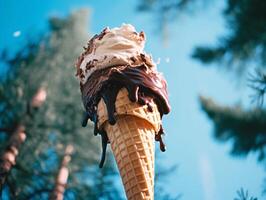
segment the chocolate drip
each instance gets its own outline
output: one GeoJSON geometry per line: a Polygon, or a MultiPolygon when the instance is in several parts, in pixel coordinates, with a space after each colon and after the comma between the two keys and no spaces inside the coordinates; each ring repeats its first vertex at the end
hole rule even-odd
{"type": "MultiPolygon", "coordinates": [[[[128,89],[133,87],[139,87],[138,93],[139,93],[138,97],[141,97],[140,103],[143,105],[147,103],[146,97],[150,97],[154,98],[157,105],[161,114],[161,115],[170,113],[170,106],[168,100],[168,96],[166,88],[166,83],[162,76],[153,70],[149,69],[144,65],[137,67],[131,67],[127,66],[127,67],[120,69],[113,70],[110,74],[108,80],[112,82],[117,82],[128,89]]],[[[133,96],[137,93],[128,93],[133,96]]]]}
{"type": "Polygon", "coordinates": [[[104,130],[100,132],[101,137],[102,141],[102,153],[101,160],[99,166],[99,168],[102,168],[104,164],[106,155],[106,151],[108,142],[108,140],[107,134],[104,130]]]}
{"type": "Polygon", "coordinates": [[[159,141],[160,145],[160,150],[163,152],[165,152],[166,148],[165,149],[165,145],[162,139],[162,136],[164,133],[162,126],[161,124],[159,132],[155,135],[155,140],[158,141],[159,141]]]}
{"type": "Polygon", "coordinates": [[[105,103],[107,109],[108,115],[108,120],[111,125],[114,125],[116,122],[115,115],[114,117],[115,109],[115,103],[117,95],[121,87],[120,87],[117,85],[110,85],[108,84],[104,90],[102,97],[105,103]]]}
{"type": "MultiPolygon", "coordinates": [[[[82,124],[85,125],[85,119],[89,119],[93,121],[95,125],[94,131],[94,135],[100,134],[102,138],[102,155],[99,167],[101,168],[104,163],[106,152],[106,147],[108,142],[108,138],[106,132],[97,128],[98,117],[97,116],[97,106],[101,98],[104,100],[108,114],[108,120],[111,125],[116,124],[115,111],[115,103],[117,95],[120,89],[124,87],[127,89],[129,99],[133,102],[138,102],[139,104],[148,106],[148,111],[153,112],[152,107],[150,104],[151,97],[157,105],[159,111],[161,116],[170,112],[170,108],[168,100],[168,96],[166,88],[166,83],[162,76],[155,71],[147,68],[146,64],[137,67],[123,66],[117,66],[113,68],[112,67],[94,72],[88,80],[85,85],[81,85],[81,89],[83,98],[83,102],[87,111],[82,124]]],[[[165,152],[165,146],[162,140],[163,129],[161,125],[160,131],[155,136],[155,140],[160,142],[160,147],[161,151],[165,152]]]]}
{"type": "Polygon", "coordinates": [[[100,134],[100,132],[97,126],[98,120],[98,118],[94,123],[94,133],[95,137],[99,132],[100,134]]]}
{"type": "Polygon", "coordinates": [[[83,116],[82,123],[82,127],[86,127],[87,125],[88,120],[89,118],[89,114],[86,112],[85,111],[83,116]]]}
{"type": "Polygon", "coordinates": [[[127,85],[126,87],[128,91],[131,91],[128,96],[131,101],[134,102],[138,102],[138,95],[139,87],[135,85],[130,84],[132,85],[127,85]]]}

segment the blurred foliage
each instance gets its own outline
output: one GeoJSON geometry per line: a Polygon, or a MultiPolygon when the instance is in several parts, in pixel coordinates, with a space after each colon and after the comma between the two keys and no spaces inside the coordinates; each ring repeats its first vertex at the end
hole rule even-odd
{"type": "Polygon", "coordinates": [[[0,122],[1,132],[0,147],[2,151],[6,143],[15,127],[20,122],[24,123],[26,127],[27,138],[25,143],[21,147],[15,168],[13,168],[8,178],[6,186],[6,190],[11,199],[47,199],[54,186],[56,174],[60,165],[60,161],[63,156],[66,145],[70,144],[74,146],[74,152],[69,166],[70,172],[65,199],[97,199],[101,197],[105,199],[122,199],[114,184],[116,174],[113,161],[108,161],[103,170],[98,170],[98,163],[100,152],[100,145],[99,138],[93,137],[92,128],[92,124],[86,129],[81,127],[83,108],[81,101],[78,81],[74,77],[75,71],[74,66],[74,62],[82,50],[81,47],[85,44],[88,39],[88,19],[86,10],[81,10],[74,13],[69,17],[65,19],[53,18],[49,20],[50,30],[49,34],[41,37],[35,41],[31,41],[12,57],[6,53],[2,53],[2,59],[7,65],[9,70],[6,76],[2,77],[0,84],[0,122]],[[40,87],[44,87],[47,91],[47,100],[43,106],[29,118],[27,114],[28,105],[32,97],[40,87]]]}
{"type": "MultiPolygon", "coordinates": [[[[240,74],[255,65],[259,68],[265,68],[266,64],[266,1],[260,0],[226,0],[226,6],[223,12],[224,19],[226,20],[228,32],[226,36],[220,38],[217,46],[211,47],[196,47],[192,55],[195,58],[207,64],[214,62],[219,63],[219,67],[228,69],[228,72],[236,73],[238,78],[240,74]]],[[[266,131],[257,130],[260,126],[264,126],[266,119],[263,108],[259,107],[256,111],[243,111],[239,108],[218,106],[213,102],[202,97],[201,100],[202,108],[215,123],[215,135],[219,140],[227,138],[242,138],[246,137],[246,133],[251,131],[256,132],[260,135],[256,142],[250,141],[251,144],[243,144],[246,142],[235,142],[239,147],[233,146],[234,152],[243,152],[248,153],[248,150],[254,149],[258,149],[257,142],[261,144],[261,140],[266,131]],[[255,128],[245,129],[251,122],[255,128]],[[256,145],[253,148],[249,145],[256,145]],[[239,117],[242,114],[246,116],[239,117]],[[250,119],[245,118],[250,116],[250,119]]],[[[200,1],[180,0],[165,1],[163,0],[141,0],[138,9],[153,12],[160,9],[165,15],[172,16],[171,13],[176,12],[178,13],[187,12],[188,8],[196,8],[200,1]]],[[[266,85],[264,72],[258,70],[255,75],[250,76],[249,85],[254,89],[256,93],[253,99],[262,104],[266,85]]],[[[167,20],[162,23],[169,23],[171,20],[167,20]]],[[[202,4],[207,1],[201,0],[202,4]]],[[[257,137],[253,135],[254,139],[257,137]]]]}
{"type": "Polygon", "coordinates": [[[152,20],[155,22],[156,26],[156,32],[161,34],[163,43],[166,46],[169,38],[169,31],[168,24],[174,22],[181,17],[180,16],[180,15],[194,12],[199,8],[201,8],[208,3],[208,0],[202,0],[198,1],[192,0],[139,0],[139,3],[137,7],[137,11],[142,12],[152,13],[153,15],[152,20]]]}
{"type": "Polygon", "coordinates": [[[258,199],[254,197],[250,197],[248,191],[244,191],[244,190],[242,187],[241,189],[237,191],[237,193],[238,197],[233,199],[236,200],[258,200],[258,199]]]}
{"type": "Polygon", "coordinates": [[[228,141],[229,139],[233,141],[232,152],[235,155],[246,155],[250,152],[258,152],[260,161],[265,159],[266,129],[266,120],[265,109],[263,106],[264,96],[266,88],[265,74],[266,60],[266,2],[262,0],[228,0],[224,12],[224,16],[227,23],[228,34],[220,39],[216,47],[196,47],[192,56],[206,64],[215,62],[218,63],[220,68],[225,68],[230,73],[236,74],[237,79],[243,78],[243,73],[248,73],[248,84],[254,91],[252,98],[252,102],[257,102],[258,107],[247,109],[245,110],[237,106],[226,107],[220,106],[209,99],[202,97],[200,102],[203,109],[214,123],[215,131],[215,138],[221,141],[228,141]],[[255,73],[251,74],[255,67],[255,73]]]}
{"type": "MultiPolygon", "coordinates": [[[[236,80],[247,76],[242,76],[248,73],[248,84],[254,91],[251,101],[256,102],[258,106],[254,108],[244,109],[238,106],[221,106],[209,99],[201,97],[200,102],[203,110],[209,117],[213,121],[214,125],[215,138],[220,141],[232,141],[232,154],[235,155],[245,156],[252,152],[258,153],[258,159],[265,167],[266,123],[266,112],[263,106],[264,96],[266,89],[265,73],[266,61],[266,1],[260,0],[227,0],[226,8],[223,13],[227,24],[228,34],[219,38],[219,42],[214,46],[205,46],[195,48],[192,56],[206,64],[213,63],[219,64],[219,68],[227,69],[228,73],[236,74],[236,80]],[[251,74],[255,67],[255,73],[251,74]]],[[[242,190],[238,192],[240,200],[245,200],[249,199],[254,200],[258,198],[247,197],[249,195],[242,190]]]]}
{"type": "Polygon", "coordinates": [[[251,152],[259,152],[259,157],[258,157],[260,161],[265,159],[265,149],[264,147],[266,143],[266,111],[257,108],[252,110],[246,111],[239,106],[232,107],[226,106],[220,106],[210,99],[201,96],[200,101],[203,109],[207,114],[210,119],[214,122],[215,126],[215,138],[221,142],[232,141],[233,144],[231,152],[235,155],[245,155],[251,152]]]}
{"type": "MultiPolygon", "coordinates": [[[[223,11],[223,14],[228,32],[227,34],[219,38],[217,44],[213,45],[196,47],[191,56],[207,64],[217,62],[230,70],[236,72],[239,76],[239,72],[243,72],[250,66],[250,64],[255,62],[257,66],[264,67],[266,63],[266,4],[265,0],[225,0],[226,6],[223,11]]],[[[158,26],[158,30],[164,32],[167,24],[175,22],[179,19],[179,15],[195,12],[198,10],[205,9],[211,1],[207,0],[194,1],[192,0],[140,0],[137,9],[139,11],[143,11],[151,13],[156,16],[156,25],[158,26]]]]}
{"type": "Polygon", "coordinates": [[[167,23],[175,20],[178,14],[182,11],[188,11],[192,8],[194,7],[193,2],[193,0],[145,0],[141,0],[137,8],[137,11],[144,12],[153,12],[158,19],[156,22],[157,22],[159,26],[159,30],[163,30],[160,28],[165,27],[167,23]]]}
{"type": "Polygon", "coordinates": [[[238,79],[242,77],[241,75],[246,72],[248,73],[248,84],[255,92],[252,98],[252,102],[257,102],[259,106],[255,108],[251,108],[246,111],[239,107],[228,107],[220,106],[206,98],[201,98],[201,104],[203,109],[214,123],[215,129],[215,138],[221,141],[233,140],[232,152],[236,155],[246,155],[250,152],[259,151],[259,160],[264,160],[265,154],[266,131],[265,129],[266,121],[265,109],[262,107],[266,85],[265,79],[266,55],[266,2],[262,0],[243,0],[239,1],[233,0],[228,0],[226,7],[223,13],[226,20],[229,34],[221,38],[216,47],[198,47],[194,50],[193,57],[207,64],[214,62],[219,63],[219,66],[225,68],[230,72],[235,74],[238,79]],[[254,74],[250,73],[254,68],[256,65],[254,74]]]}
{"type": "Polygon", "coordinates": [[[227,35],[220,38],[218,44],[214,47],[198,47],[194,50],[193,57],[201,61],[206,64],[214,62],[220,62],[224,64],[229,70],[234,71],[239,74],[239,72],[243,72],[255,62],[256,66],[262,67],[264,68],[266,64],[266,4],[265,0],[227,0],[227,5],[223,13],[229,30],[227,35]]]}
{"type": "MultiPolygon", "coordinates": [[[[225,7],[223,11],[223,16],[226,23],[227,33],[223,36],[219,37],[216,44],[195,47],[191,56],[205,64],[217,63],[220,69],[226,69],[228,73],[236,75],[235,80],[243,79],[244,75],[249,74],[248,85],[254,89],[255,93],[252,97],[252,101],[258,102],[259,107],[246,110],[238,106],[222,106],[205,97],[200,97],[200,103],[203,110],[214,123],[214,138],[221,142],[232,141],[232,155],[246,155],[250,152],[259,152],[259,160],[265,160],[266,128],[266,111],[262,106],[266,89],[266,77],[265,73],[266,63],[266,1],[262,0],[225,0],[225,7]],[[255,69],[256,73],[249,75],[255,69]]],[[[178,20],[177,14],[187,13],[191,10],[196,11],[200,2],[202,3],[204,9],[206,9],[204,3],[212,1],[172,0],[168,1],[164,0],[140,0],[139,10],[143,10],[160,16],[157,24],[161,31],[165,31],[163,27],[166,27],[168,23],[178,20]]],[[[246,195],[243,190],[238,193],[241,200],[245,200],[249,199],[247,193],[246,195]]],[[[257,198],[249,198],[254,200],[257,198]]]]}

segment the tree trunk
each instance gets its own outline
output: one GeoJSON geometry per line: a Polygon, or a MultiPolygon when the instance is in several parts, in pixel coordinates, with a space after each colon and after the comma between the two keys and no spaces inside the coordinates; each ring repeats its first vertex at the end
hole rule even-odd
{"type": "Polygon", "coordinates": [[[9,141],[9,143],[6,149],[2,155],[1,157],[0,168],[0,193],[2,190],[8,174],[12,168],[16,163],[16,158],[19,152],[19,149],[21,145],[25,140],[26,139],[25,128],[23,125],[18,125],[16,129],[12,135],[9,141]]]}
{"type": "Polygon", "coordinates": [[[51,193],[50,200],[63,200],[65,188],[66,188],[69,172],[68,165],[71,159],[71,155],[73,151],[73,146],[71,145],[67,145],[58,173],[55,180],[55,184],[53,192],[51,193]]]}
{"type": "MultiPolygon", "coordinates": [[[[9,140],[8,145],[4,152],[2,154],[0,160],[0,197],[2,192],[2,191],[7,177],[13,166],[15,166],[16,162],[16,158],[19,152],[20,147],[24,142],[26,138],[25,127],[25,120],[26,119],[32,115],[34,113],[26,112],[25,114],[25,119],[24,119],[20,120],[23,121],[16,127],[15,131],[10,134],[12,134],[9,140]]],[[[34,95],[29,103],[29,108],[33,108],[37,109],[45,102],[47,93],[46,92],[45,88],[41,87],[34,95]]]]}

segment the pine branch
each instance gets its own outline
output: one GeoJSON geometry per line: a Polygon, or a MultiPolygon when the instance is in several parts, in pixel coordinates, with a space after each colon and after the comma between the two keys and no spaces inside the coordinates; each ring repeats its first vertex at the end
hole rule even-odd
{"type": "Polygon", "coordinates": [[[241,188],[241,189],[237,191],[237,193],[238,197],[233,199],[236,200],[259,200],[257,198],[253,197],[249,197],[249,194],[247,189],[245,192],[243,188],[241,188]]]}
{"type": "Polygon", "coordinates": [[[197,59],[201,61],[206,64],[210,63],[214,63],[223,64],[222,67],[226,67],[230,72],[234,72],[238,75],[245,71],[252,66],[251,63],[254,62],[265,68],[266,61],[265,57],[266,53],[264,46],[265,46],[266,38],[265,36],[266,32],[266,15],[265,11],[266,5],[266,1],[260,0],[232,1],[228,0],[227,5],[224,11],[224,16],[226,20],[227,24],[229,28],[227,32],[229,33],[218,39],[217,45],[213,46],[203,46],[195,48],[194,52],[192,57],[197,59]]]}
{"type": "Polygon", "coordinates": [[[212,100],[204,97],[200,97],[200,102],[203,110],[213,122],[215,127],[214,131],[216,139],[222,142],[232,140],[233,144],[231,152],[235,155],[246,155],[252,151],[260,153],[259,158],[260,160],[264,159],[264,152],[263,148],[266,144],[266,111],[259,109],[250,110],[246,111],[240,107],[236,106],[229,107],[225,106],[221,106],[217,104],[212,100]]]}
{"type": "Polygon", "coordinates": [[[266,73],[258,69],[255,72],[255,74],[251,74],[250,72],[248,79],[249,83],[249,87],[253,89],[255,93],[255,94],[251,96],[252,103],[257,102],[257,105],[260,107],[262,107],[264,102],[264,96],[266,92],[266,73]]]}

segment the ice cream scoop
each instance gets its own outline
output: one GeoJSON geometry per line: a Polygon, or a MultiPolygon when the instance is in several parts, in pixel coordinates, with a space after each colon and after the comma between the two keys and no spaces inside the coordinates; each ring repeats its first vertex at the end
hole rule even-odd
{"type": "MultiPolygon", "coordinates": [[[[132,25],[128,24],[123,24],[120,28],[116,28],[110,29],[108,27],[103,30],[99,35],[95,35],[89,42],[87,47],[85,47],[85,51],[78,60],[78,73],[80,81],[84,84],[93,72],[113,66],[124,65],[130,64],[131,66],[135,66],[140,65],[143,61],[143,56],[150,57],[144,52],[145,36],[143,32],[137,33],[135,29],[132,25]]],[[[149,65],[152,66],[154,65],[149,57],[146,62],[150,61],[149,65]]]]}

